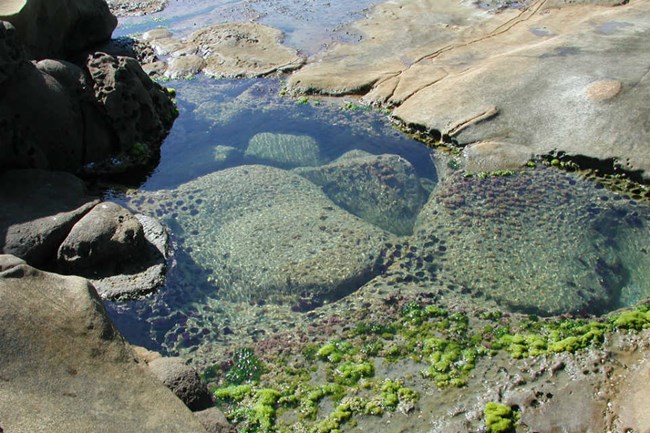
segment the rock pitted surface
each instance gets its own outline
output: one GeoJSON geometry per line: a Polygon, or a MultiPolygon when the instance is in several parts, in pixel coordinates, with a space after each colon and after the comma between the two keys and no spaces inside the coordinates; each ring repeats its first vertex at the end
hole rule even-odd
{"type": "Polygon", "coordinates": [[[648,238],[648,214],[643,208],[629,207],[619,196],[600,190],[588,182],[551,170],[536,170],[510,176],[494,176],[465,178],[457,174],[440,183],[418,217],[415,228],[415,236],[420,253],[441,256],[439,277],[463,288],[465,292],[487,297],[512,310],[545,315],[578,312],[598,313],[614,309],[624,296],[636,296],[636,301],[648,295],[628,293],[644,279],[638,268],[649,264],[639,245],[626,245],[629,237],[648,238]]]}
{"type": "Polygon", "coordinates": [[[391,238],[389,234],[342,210],[323,194],[317,186],[298,175],[276,168],[261,166],[242,166],[213,173],[182,185],[177,190],[143,194],[129,205],[162,216],[172,216],[179,235],[183,237],[182,246],[199,266],[215,270],[210,277],[219,288],[220,296],[232,299],[269,300],[278,299],[295,299],[300,296],[312,298],[338,298],[356,289],[379,272],[377,264],[384,241],[391,238]],[[156,209],[147,204],[149,199],[158,204],[156,209]]]}
{"type": "MultiPolygon", "coordinates": [[[[338,44],[317,57],[290,78],[289,87],[295,91],[330,94],[364,94],[366,102],[396,107],[393,114],[404,123],[429,132],[432,137],[465,145],[489,140],[527,149],[532,154],[544,154],[556,150],[603,159],[618,158],[627,169],[648,171],[650,167],[647,100],[650,94],[647,66],[650,55],[646,37],[650,30],[650,3],[643,1],[596,1],[562,2],[542,0],[531,2],[519,9],[505,9],[498,13],[489,13],[468,2],[451,2],[439,0],[391,1],[376,7],[368,18],[354,27],[365,36],[358,44],[338,44]]],[[[501,169],[515,163],[506,153],[501,169]]]]}
{"type": "Polygon", "coordinates": [[[331,163],[320,167],[298,169],[296,172],[320,186],[328,197],[341,207],[363,219],[397,235],[411,235],[415,220],[428,195],[421,185],[413,166],[403,158],[397,155],[372,155],[364,152],[360,154],[354,151],[345,154],[331,163]]]}
{"type": "Polygon", "coordinates": [[[0,256],[0,362],[2,382],[0,389],[0,419],[6,432],[27,433],[45,430],[52,433],[119,432],[205,432],[203,428],[181,401],[145,371],[146,367],[135,363],[133,353],[110,321],[95,290],[85,279],[77,277],[65,277],[36,270],[10,256],[0,256]]]}

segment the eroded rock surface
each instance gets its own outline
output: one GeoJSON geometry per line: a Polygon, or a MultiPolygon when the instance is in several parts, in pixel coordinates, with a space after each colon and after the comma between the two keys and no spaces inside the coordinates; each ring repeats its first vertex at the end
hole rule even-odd
{"type": "Polygon", "coordinates": [[[50,432],[73,433],[121,431],[119,432],[206,432],[183,403],[134,360],[134,354],[111,323],[97,294],[87,280],[77,277],[65,277],[40,271],[19,262],[12,256],[0,256],[0,347],[0,375],[2,379],[0,390],[0,417],[2,428],[9,432],[30,433],[45,429],[50,432]]]}
{"type": "Polygon", "coordinates": [[[155,212],[163,217],[173,215],[175,230],[183,239],[182,246],[199,266],[215,270],[210,277],[219,288],[220,296],[232,299],[272,300],[277,299],[295,299],[300,296],[312,298],[337,298],[355,290],[379,272],[377,264],[384,241],[391,238],[389,234],[342,210],[323,194],[319,187],[298,175],[276,168],[261,166],[243,166],[217,172],[182,185],[177,190],[143,194],[129,204],[144,211],[155,212]],[[158,203],[154,209],[146,202],[158,203]]]}
{"type": "MultiPolygon", "coordinates": [[[[650,167],[647,100],[650,95],[647,67],[650,51],[646,42],[650,29],[650,3],[634,0],[623,5],[613,1],[556,2],[539,0],[522,9],[508,9],[496,14],[484,11],[470,3],[441,0],[391,1],[375,8],[370,17],[354,27],[364,35],[361,43],[336,45],[289,78],[289,87],[295,91],[331,94],[364,94],[365,101],[395,107],[394,115],[403,122],[429,131],[434,138],[465,144],[486,141],[495,141],[528,148],[531,153],[542,154],[557,150],[604,159],[619,158],[627,168],[648,171],[650,167]]],[[[504,166],[514,163],[505,155],[504,166]]]]}
{"type": "Polygon", "coordinates": [[[326,195],[338,205],[361,218],[397,235],[411,235],[415,219],[427,199],[427,193],[422,187],[413,166],[403,158],[397,155],[372,155],[368,153],[352,151],[345,154],[331,163],[320,167],[299,169],[295,171],[321,187],[326,195]]]}

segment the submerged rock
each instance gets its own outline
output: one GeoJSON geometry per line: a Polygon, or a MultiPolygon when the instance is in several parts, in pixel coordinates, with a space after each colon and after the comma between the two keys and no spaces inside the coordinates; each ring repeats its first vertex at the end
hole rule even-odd
{"type": "Polygon", "coordinates": [[[625,248],[617,244],[626,240],[617,233],[635,231],[637,236],[648,237],[647,215],[622,202],[618,203],[614,194],[599,190],[592,184],[549,169],[537,169],[532,171],[505,177],[464,178],[459,175],[453,176],[440,183],[419,216],[415,228],[415,237],[421,252],[441,256],[440,277],[462,287],[464,291],[491,298],[512,310],[545,315],[571,312],[600,313],[618,307],[623,288],[630,283],[630,267],[634,265],[623,253],[625,248]],[[436,245],[436,239],[445,239],[444,249],[436,245]]]}
{"type": "Polygon", "coordinates": [[[250,140],[249,144],[245,152],[245,156],[254,160],[276,164],[282,167],[287,168],[309,166],[316,166],[322,164],[323,160],[320,155],[320,151],[317,141],[312,137],[304,135],[278,134],[274,133],[265,132],[254,135],[250,140]]]}
{"type": "Polygon", "coordinates": [[[146,193],[130,204],[172,218],[176,233],[182,240],[182,246],[199,266],[213,270],[210,277],[219,289],[220,296],[232,299],[246,299],[255,301],[284,300],[294,301],[299,297],[323,299],[337,298],[355,290],[379,272],[378,261],[384,241],[391,238],[389,234],[342,210],[323,194],[317,186],[298,175],[280,169],[263,166],[241,166],[208,175],[182,185],[177,190],[146,193]]]}
{"type": "Polygon", "coordinates": [[[66,277],[39,271],[6,255],[0,257],[0,348],[0,375],[2,379],[0,390],[0,416],[1,428],[8,432],[29,433],[45,429],[53,433],[79,433],[92,431],[149,432],[205,432],[203,428],[181,401],[145,371],[145,367],[134,360],[134,354],[110,321],[96,292],[86,279],[75,277],[66,277]],[[38,401],[38,409],[33,408],[38,401]]]}
{"type": "Polygon", "coordinates": [[[297,173],[320,186],[328,197],[341,207],[367,221],[397,235],[411,235],[415,220],[428,195],[421,185],[413,166],[403,158],[397,155],[373,155],[363,152],[353,151],[345,154],[333,162],[322,167],[296,169],[297,173]]]}

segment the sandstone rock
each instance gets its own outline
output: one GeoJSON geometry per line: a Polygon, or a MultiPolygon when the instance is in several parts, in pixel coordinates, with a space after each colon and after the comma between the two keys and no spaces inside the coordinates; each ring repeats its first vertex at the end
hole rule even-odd
{"type": "Polygon", "coordinates": [[[157,148],[170,129],[177,112],[165,89],[150,79],[144,72],[135,59],[126,57],[115,57],[101,53],[97,53],[88,58],[86,66],[91,77],[95,96],[104,109],[110,124],[118,139],[119,149],[124,152],[130,151],[136,143],[140,143],[157,148]]]}
{"type": "Polygon", "coordinates": [[[126,16],[135,16],[151,14],[160,11],[167,5],[167,0],[107,0],[108,5],[113,14],[119,17],[126,16]]]}
{"type": "Polygon", "coordinates": [[[410,235],[416,218],[427,199],[427,192],[422,188],[415,170],[409,162],[397,155],[368,155],[360,156],[356,153],[344,155],[333,162],[322,167],[297,169],[296,172],[320,186],[329,198],[344,209],[365,220],[397,235],[410,235]]]}
{"type": "Polygon", "coordinates": [[[19,433],[29,433],[45,429],[51,433],[119,432],[205,432],[203,428],[181,401],[149,375],[134,361],[132,352],[111,323],[95,291],[87,281],[78,277],[65,277],[39,271],[24,264],[16,264],[16,259],[10,256],[0,256],[0,299],[0,375],[2,379],[0,390],[0,419],[4,430],[19,433]]]}
{"type": "Polygon", "coordinates": [[[533,156],[532,152],[528,147],[516,144],[491,141],[475,143],[467,146],[463,149],[464,170],[471,173],[484,172],[492,172],[500,170],[517,169],[525,165],[533,156]]]}
{"type": "Polygon", "coordinates": [[[650,362],[646,358],[631,367],[624,375],[623,380],[619,383],[618,390],[618,394],[614,399],[612,403],[612,409],[614,413],[618,415],[615,421],[615,426],[618,431],[631,431],[643,433],[650,433],[650,415],[647,410],[647,406],[650,399],[650,391],[646,385],[650,379],[650,362]]]}
{"type": "Polygon", "coordinates": [[[134,217],[141,223],[146,243],[140,248],[129,251],[129,256],[135,257],[131,260],[113,261],[110,266],[102,266],[82,271],[82,275],[90,279],[102,298],[107,299],[128,299],[135,298],[154,291],[164,283],[167,266],[166,262],[168,245],[168,232],[155,218],[137,214],[134,217]]]}
{"type": "Polygon", "coordinates": [[[39,266],[45,265],[53,261],[59,246],[74,225],[79,220],[99,202],[93,198],[88,196],[83,181],[67,173],[36,170],[21,170],[19,171],[9,171],[0,177],[0,200],[3,206],[3,211],[0,215],[0,241],[3,245],[2,251],[22,258],[32,265],[39,266]]]}
{"type": "Polygon", "coordinates": [[[262,161],[286,167],[315,166],[322,164],[323,160],[320,155],[320,150],[318,144],[315,139],[309,136],[303,135],[279,134],[265,132],[256,134],[250,139],[249,144],[245,152],[245,156],[250,158],[254,161],[262,161]]]}
{"type": "Polygon", "coordinates": [[[132,261],[140,255],[145,246],[144,235],[142,225],[129,211],[114,203],[104,202],[97,205],[74,226],[59,248],[57,257],[60,266],[68,272],[76,272],[93,267],[104,266],[117,262],[132,261]]]}
{"type": "Polygon", "coordinates": [[[207,64],[204,71],[207,75],[218,77],[256,77],[268,75],[277,71],[283,72],[293,70],[301,66],[303,61],[296,51],[281,44],[282,34],[279,30],[253,23],[231,23],[204,28],[194,33],[187,40],[199,47],[199,54],[205,58],[207,64]]]}
{"type": "Polygon", "coordinates": [[[129,204],[142,212],[157,213],[164,220],[174,214],[173,221],[177,233],[181,233],[182,247],[198,265],[215,270],[210,277],[220,289],[220,296],[237,300],[294,301],[300,296],[319,299],[336,299],[356,289],[379,272],[378,260],[385,241],[393,238],[385,232],[342,210],[326,197],[317,186],[296,174],[267,166],[242,166],[213,173],[182,185],[175,190],[141,194],[129,204]]]}
{"type": "Polygon", "coordinates": [[[203,410],[213,405],[213,403],[207,388],[206,384],[202,382],[196,370],[188,365],[180,358],[168,357],[160,357],[149,362],[148,367],[161,382],[166,386],[182,401],[193,411],[203,410]]]}
{"type": "Polygon", "coordinates": [[[204,427],[208,433],[235,433],[236,429],[229,423],[222,411],[215,407],[214,407],[199,411],[193,413],[204,427]]]}
{"type": "Polygon", "coordinates": [[[169,61],[167,69],[164,74],[167,77],[174,79],[180,79],[193,76],[200,72],[204,68],[205,64],[203,58],[197,55],[186,55],[173,58],[169,61]]]}
{"type": "Polygon", "coordinates": [[[142,40],[147,41],[153,41],[159,39],[170,38],[174,35],[169,30],[162,28],[158,28],[147,31],[142,34],[142,40]]]}
{"type": "MultiPolygon", "coordinates": [[[[310,60],[309,64],[289,77],[288,88],[293,91],[333,94],[364,93],[366,102],[396,107],[393,114],[405,124],[431,131],[434,137],[464,145],[484,141],[494,141],[526,146],[532,154],[544,154],[556,150],[603,159],[618,158],[630,169],[648,172],[650,161],[648,130],[650,85],[644,60],[650,58],[650,51],[643,35],[650,30],[650,5],[646,2],[589,1],[581,2],[558,1],[552,2],[536,1],[521,9],[507,9],[497,14],[487,13],[468,2],[450,2],[438,0],[390,1],[375,8],[368,19],[359,22],[353,27],[365,37],[357,44],[339,44],[310,60]]],[[[502,169],[514,163],[504,157],[502,169]]]]}
{"type": "Polygon", "coordinates": [[[80,51],[100,42],[110,39],[111,35],[117,24],[117,19],[111,14],[105,1],[101,0],[12,0],[3,2],[0,6],[0,20],[10,21],[16,28],[18,37],[27,49],[31,56],[38,59],[49,58],[63,58],[70,54],[80,51]]]}

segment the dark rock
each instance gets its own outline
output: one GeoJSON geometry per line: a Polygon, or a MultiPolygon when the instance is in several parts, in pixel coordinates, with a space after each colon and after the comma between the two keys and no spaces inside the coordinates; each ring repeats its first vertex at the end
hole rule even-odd
{"type": "Polygon", "coordinates": [[[145,247],[144,232],[141,224],[129,211],[114,203],[104,202],[97,205],[74,226],[59,248],[57,259],[62,269],[68,272],[75,272],[90,268],[117,262],[132,260],[138,257],[145,247]]]}
{"type": "Polygon", "coordinates": [[[0,6],[0,20],[10,21],[16,28],[18,37],[33,58],[41,59],[46,58],[63,58],[70,54],[86,49],[100,42],[110,39],[111,35],[117,24],[117,19],[111,14],[105,1],[101,0],[14,0],[2,2],[0,6]]]}
{"type": "Polygon", "coordinates": [[[85,186],[81,180],[68,173],[37,170],[17,170],[8,172],[0,177],[0,200],[4,209],[0,216],[0,238],[3,244],[2,251],[9,254],[13,254],[36,266],[40,266],[54,260],[59,246],[77,221],[78,221],[99,202],[86,194],[85,186]]]}
{"type": "Polygon", "coordinates": [[[195,369],[185,364],[182,359],[173,357],[162,357],[152,360],[148,365],[153,374],[192,410],[195,411],[202,410],[212,406],[213,402],[207,389],[207,385],[201,381],[200,377],[195,369]]]}
{"type": "Polygon", "coordinates": [[[16,71],[20,63],[25,60],[22,47],[15,38],[16,30],[9,22],[0,22],[0,84],[4,81],[16,71]]]}
{"type": "Polygon", "coordinates": [[[212,407],[201,411],[194,412],[195,416],[204,427],[208,433],[235,433],[236,431],[234,427],[230,424],[221,410],[215,407],[212,407]]]}
{"type": "Polygon", "coordinates": [[[143,371],[143,366],[135,361],[132,351],[110,321],[102,304],[93,287],[84,278],[66,277],[40,271],[18,261],[14,256],[2,255],[0,259],[0,352],[0,420],[5,431],[15,433],[29,433],[46,430],[51,433],[77,433],[118,431],[122,433],[167,432],[206,432],[187,408],[164,387],[143,371]]]}
{"type": "Polygon", "coordinates": [[[95,53],[88,58],[86,66],[91,79],[95,98],[101,105],[113,130],[117,136],[118,146],[120,152],[141,151],[134,145],[150,147],[158,147],[170,129],[177,113],[166,89],[151,80],[135,59],[127,57],[113,56],[103,53],[95,53]]]}

